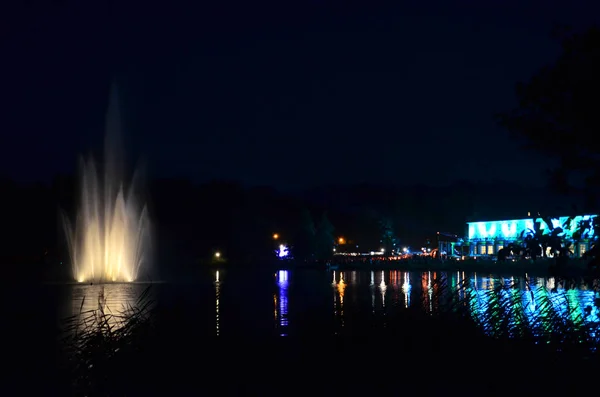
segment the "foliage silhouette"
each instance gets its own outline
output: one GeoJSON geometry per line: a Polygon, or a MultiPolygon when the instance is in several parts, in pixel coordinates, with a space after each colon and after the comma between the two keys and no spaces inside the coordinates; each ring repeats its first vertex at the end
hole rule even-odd
{"type": "Polygon", "coordinates": [[[512,136],[524,143],[526,147],[547,154],[560,161],[560,167],[550,172],[550,181],[561,191],[566,192],[574,188],[569,177],[574,173],[582,173],[585,177],[586,192],[591,196],[588,201],[588,205],[597,208],[596,198],[600,187],[600,148],[594,138],[600,128],[600,121],[597,116],[597,107],[594,99],[600,88],[600,77],[597,71],[600,66],[600,29],[595,26],[583,32],[564,31],[559,37],[562,45],[562,53],[553,64],[543,67],[526,83],[517,84],[516,91],[518,106],[514,109],[496,115],[497,121],[510,132],[512,136]]]}

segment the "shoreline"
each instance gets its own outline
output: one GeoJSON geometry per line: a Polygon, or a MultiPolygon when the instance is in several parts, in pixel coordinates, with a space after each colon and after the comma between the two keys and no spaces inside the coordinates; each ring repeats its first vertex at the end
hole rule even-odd
{"type": "MultiPolygon", "coordinates": [[[[525,260],[508,261],[504,262],[466,260],[468,261],[448,261],[442,262],[438,260],[422,261],[382,261],[374,263],[356,263],[332,264],[331,270],[346,271],[358,271],[362,270],[373,271],[388,270],[411,271],[453,271],[501,273],[509,273],[513,275],[519,273],[530,273],[538,275],[551,275],[556,271],[555,266],[555,261],[551,259],[544,259],[535,261],[525,260]]],[[[560,272],[566,276],[584,276],[588,270],[586,261],[576,260],[571,260],[560,272]]]]}

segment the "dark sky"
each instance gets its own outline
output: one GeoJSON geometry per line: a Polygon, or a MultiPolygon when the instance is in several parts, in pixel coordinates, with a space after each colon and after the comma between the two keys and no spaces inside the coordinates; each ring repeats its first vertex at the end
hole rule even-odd
{"type": "Polygon", "coordinates": [[[506,179],[542,185],[541,171],[546,165],[542,158],[521,151],[494,122],[491,114],[514,106],[514,85],[557,56],[558,46],[549,35],[555,21],[583,28],[600,10],[593,2],[559,2],[569,9],[540,1],[493,0],[465,2],[437,1],[348,3],[343,7],[327,1],[295,1],[272,3],[190,2],[118,2],[117,8],[102,1],[31,2],[28,8],[4,10],[1,23],[0,172],[22,181],[49,180],[56,172],[73,172],[78,154],[95,150],[102,143],[102,124],[110,78],[118,74],[128,125],[126,140],[131,157],[146,156],[153,176],[182,176],[201,181],[211,178],[236,178],[250,184],[271,184],[282,187],[368,181],[399,184],[445,184],[457,179],[485,180],[506,179]]]}

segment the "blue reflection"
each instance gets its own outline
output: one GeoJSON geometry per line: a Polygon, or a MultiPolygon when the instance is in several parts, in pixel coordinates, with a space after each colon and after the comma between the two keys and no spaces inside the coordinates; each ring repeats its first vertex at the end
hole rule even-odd
{"type": "Polygon", "coordinates": [[[289,275],[287,270],[279,270],[277,277],[277,281],[279,289],[279,293],[278,312],[280,332],[280,336],[287,336],[288,318],[288,277],[289,275]]]}
{"type": "Polygon", "coordinates": [[[479,323],[487,334],[491,335],[508,332],[508,336],[513,336],[517,333],[522,333],[526,327],[536,337],[550,336],[556,332],[557,320],[561,323],[589,327],[589,336],[595,339],[592,325],[600,323],[598,309],[595,304],[596,292],[587,290],[556,288],[557,284],[554,279],[535,279],[536,286],[525,284],[522,290],[517,279],[495,279],[491,278],[482,286],[486,287],[499,282],[504,287],[498,290],[470,288],[469,294],[473,299],[471,306],[472,310],[471,314],[479,323]]]}
{"type": "Polygon", "coordinates": [[[581,304],[581,308],[583,311],[584,320],[594,323],[600,322],[598,308],[595,303],[596,294],[590,290],[586,290],[582,291],[579,291],[579,301],[581,304]]]}

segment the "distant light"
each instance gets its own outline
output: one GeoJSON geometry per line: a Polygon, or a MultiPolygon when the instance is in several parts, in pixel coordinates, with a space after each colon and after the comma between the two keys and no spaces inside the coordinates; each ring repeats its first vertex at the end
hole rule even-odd
{"type": "Polygon", "coordinates": [[[341,244],[345,244],[345,239],[342,237],[341,236],[338,240],[338,243],[341,244]]]}
{"type": "Polygon", "coordinates": [[[336,248],[333,248],[333,252],[337,251],[336,250],[336,248]]]}
{"type": "Polygon", "coordinates": [[[407,252],[408,250],[405,246],[403,249],[403,252],[407,252]]]}
{"type": "Polygon", "coordinates": [[[272,237],[274,240],[280,239],[279,238],[279,234],[275,233],[274,233],[272,237]]]}
{"type": "Polygon", "coordinates": [[[85,281],[84,280],[83,278],[79,278],[78,281],[79,282],[81,283],[85,281]]]}
{"type": "Polygon", "coordinates": [[[276,253],[279,258],[284,258],[288,256],[289,254],[289,250],[287,246],[283,244],[280,244],[278,250],[276,250],[276,253]]]}
{"type": "Polygon", "coordinates": [[[220,252],[217,252],[214,254],[216,258],[219,258],[221,256],[220,252]]]}
{"type": "Polygon", "coordinates": [[[386,251],[384,250],[386,249],[382,248],[381,247],[380,252],[384,253],[386,251]]]}

